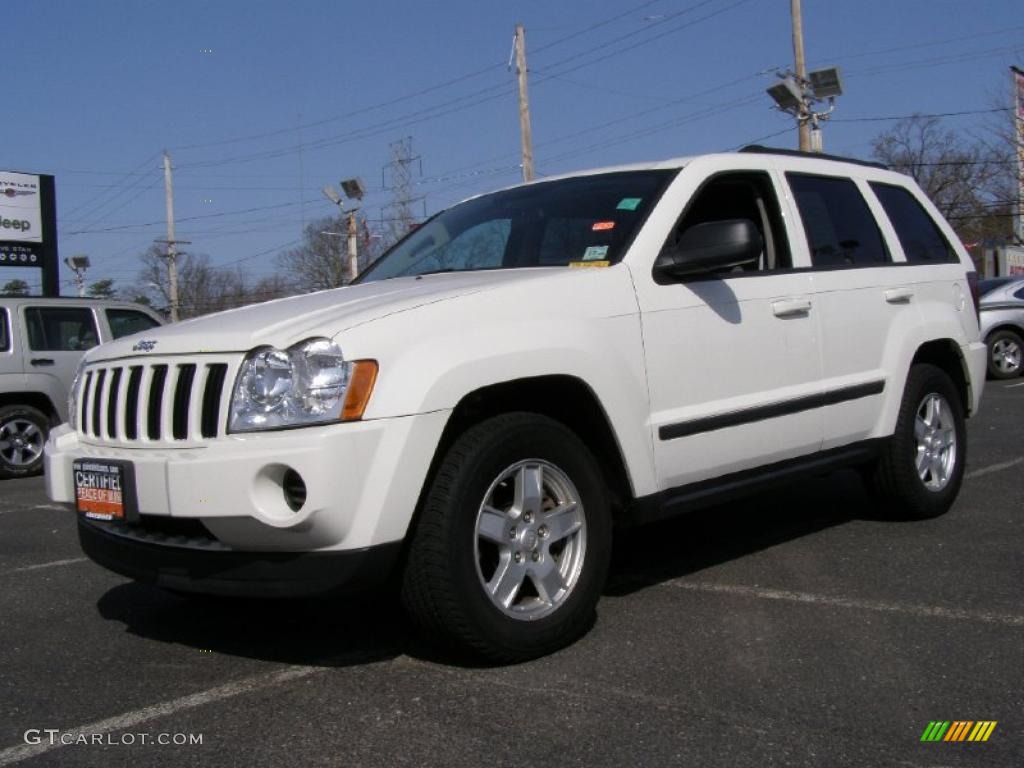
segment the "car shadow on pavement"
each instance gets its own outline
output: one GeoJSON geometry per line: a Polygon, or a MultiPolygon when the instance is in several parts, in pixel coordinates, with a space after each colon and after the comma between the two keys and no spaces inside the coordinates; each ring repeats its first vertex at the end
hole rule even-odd
{"type": "Polygon", "coordinates": [[[352,597],[291,600],[265,600],[178,595],[147,584],[129,582],[108,590],[97,602],[98,612],[104,619],[121,622],[129,633],[160,642],[184,645],[221,654],[282,663],[315,666],[349,666],[387,660],[409,651],[406,639],[412,635],[397,600],[377,592],[352,597]]]}
{"type": "MultiPolygon", "coordinates": [[[[389,660],[401,655],[455,666],[480,666],[464,658],[452,656],[419,639],[404,616],[394,587],[356,596],[302,600],[263,600],[180,596],[149,585],[131,582],[111,588],[97,602],[98,611],[104,619],[121,622],[131,634],[166,643],[179,644],[222,654],[283,663],[316,666],[348,666],[389,660]]],[[[866,516],[872,506],[859,477],[855,472],[839,472],[826,477],[809,479],[736,503],[713,507],[662,522],[617,531],[605,595],[623,595],[866,516]]]]}
{"type": "Polygon", "coordinates": [[[661,522],[618,530],[614,540],[611,568],[604,595],[625,595],[665,581],[689,575],[719,564],[856,519],[873,518],[875,506],[857,472],[849,470],[805,479],[761,493],[734,503],[697,510],[661,522]]]}

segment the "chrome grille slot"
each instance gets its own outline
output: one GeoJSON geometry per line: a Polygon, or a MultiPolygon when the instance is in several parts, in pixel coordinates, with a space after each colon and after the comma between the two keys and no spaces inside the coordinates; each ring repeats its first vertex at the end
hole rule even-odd
{"type": "Polygon", "coordinates": [[[195,376],[196,368],[194,364],[179,365],[172,407],[172,433],[175,440],[183,440],[188,438],[189,410],[193,381],[195,376]]]}
{"type": "Polygon", "coordinates": [[[108,438],[117,438],[118,397],[122,373],[122,368],[112,369],[106,402],[106,433],[108,438]]]}
{"type": "Polygon", "coordinates": [[[227,371],[227,364],[214,364],[209,366],[203,395],[201,417],[201,435],[205,438],[215,437],[217,435],[220,416],[220,404],[227,371]]]}
{"type": "Polygon", "coordinates": [[[103,400],[104,386],[107,370],[101,369],[97,374],[94,386],[92,401],[91,431],[94,436],[100,437],[101,419],[101,407],[103,400]]]}
{"type": "Polygon", "coordinates": [[[143,370],[142,366],[131,366],[129,375],[126,394],[124,432],[126,440],[137,440],[138,434],[139,396],[143,370]]]}
{"type": "Polygon", "coordinates": [[[163,396],[167,374],[167,365],[158,365],[153,367],[153,373],[150,385],[147,412],[147,435],[150,440],[159,440],[161,435],[161,421],[163,396]]]}
{"type": "Polygon", "coordinates": [[[88,417],[90,413],[89,402],[90,404],[90,393],[94,375],[90,372],[85,375],[82,387],[81,403],[80,404],[81,411],[79,421],[79,428],[82,433],[88,432],[88,417]]]}
{"type": "Polygon", "coordinates": [[[80,386],[79,432],[87,442],[132,447],[140,444],[178,448],[198,446],[225,433],[224,415],[228,406],[228,380],[237,369],[241,356],[226,354],[191,358],[167,355],[147,360],[128,360],[90,365],[83,373],[80,386]]]}

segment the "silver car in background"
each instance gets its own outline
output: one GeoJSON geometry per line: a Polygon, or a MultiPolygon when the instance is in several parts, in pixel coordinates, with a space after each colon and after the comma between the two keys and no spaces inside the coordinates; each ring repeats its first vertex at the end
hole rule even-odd
{"type": "Polygon", "coordinates": [[[982,280],[980,286],[981,337],[988,345],[988,372],[991,378],[1008,379],[1021,375],[1024,358],[1024,275],[1008,277],[1001,277],[982,280]]]}

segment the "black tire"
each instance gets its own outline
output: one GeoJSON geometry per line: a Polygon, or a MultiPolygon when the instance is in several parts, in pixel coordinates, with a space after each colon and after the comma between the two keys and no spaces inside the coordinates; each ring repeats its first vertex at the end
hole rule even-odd
{"type": "Polygon", "coordinates": [[[949,510],[959,491],[963,478],[966,455],[966,434],[963,397],[948,374],[938,367],[928,364],[919,364],[912,367],[908,377],[894,433],[870,474],[870,484],[882,506],[880,510],[884,516],[896,519],[926,519],[941,515],[949,510]],[[915,428],[918,412],[932,395],[939,395],[948,407],[956,441],[955,450],[951,451],[953,463],[947,474],[948,480],[941,488],[932,489],[920,474],[916,463],[919,451],[915,428]]]}
{"type": "Polygon", "coordinates": [[[989,376],[994,379],[1012,379],[1021,375],[1024,358],[1024,341],[1021,336],[1009,330],[1000,330],[990,335],[987,341],[987,368],[989,376]],[[1012,359],[1006,359],[1008,354],[1012,359]]]}
{"type": "Polygon", "coordinates": [[[43,458],[42,447],[48,436],[50,422],[47,416],[36,408],[24,405],[7,405],[0,408],[0,479],[25,477],[41,473],[43,468],[43,458]],[[29,459],[37,451],[37,455],[29,459]]]}
{"type": "Polygon", "coordinates": [[[409,552],[402,577],[401,594],[407,613],[426,639],[491,663],[512,663],[548,654],[575,641],[590,628],[607,573],[611,546],[611,516],[607,490],[591,454],[577,436],[557,421],[532,413],[510,413],[489,419],[467,430],[453,443],[429,483],[422,508],[412,531],[409,552]],[[477,517],[485,498],[503,474],[525,460],[547,462],[563,473],[578,492],[585,533],[578,578],[561,601],[549,600],[550,612],[531,621],[506,615],[485,590],[483,568],[477,552],[477,517]]]}

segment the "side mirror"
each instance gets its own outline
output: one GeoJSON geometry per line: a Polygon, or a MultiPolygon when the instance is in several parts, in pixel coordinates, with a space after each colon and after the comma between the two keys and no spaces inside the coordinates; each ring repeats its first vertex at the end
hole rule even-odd
{"type": "Polygon", "coordinates": [[[654,265],[656,271],[675,277],[704,273],[749,264],[759,259],[763,249],[763,240],[754,223],[746,218],[701,223],[686,229],[675,246],[668,246],[658,257],[654,265]]]}

